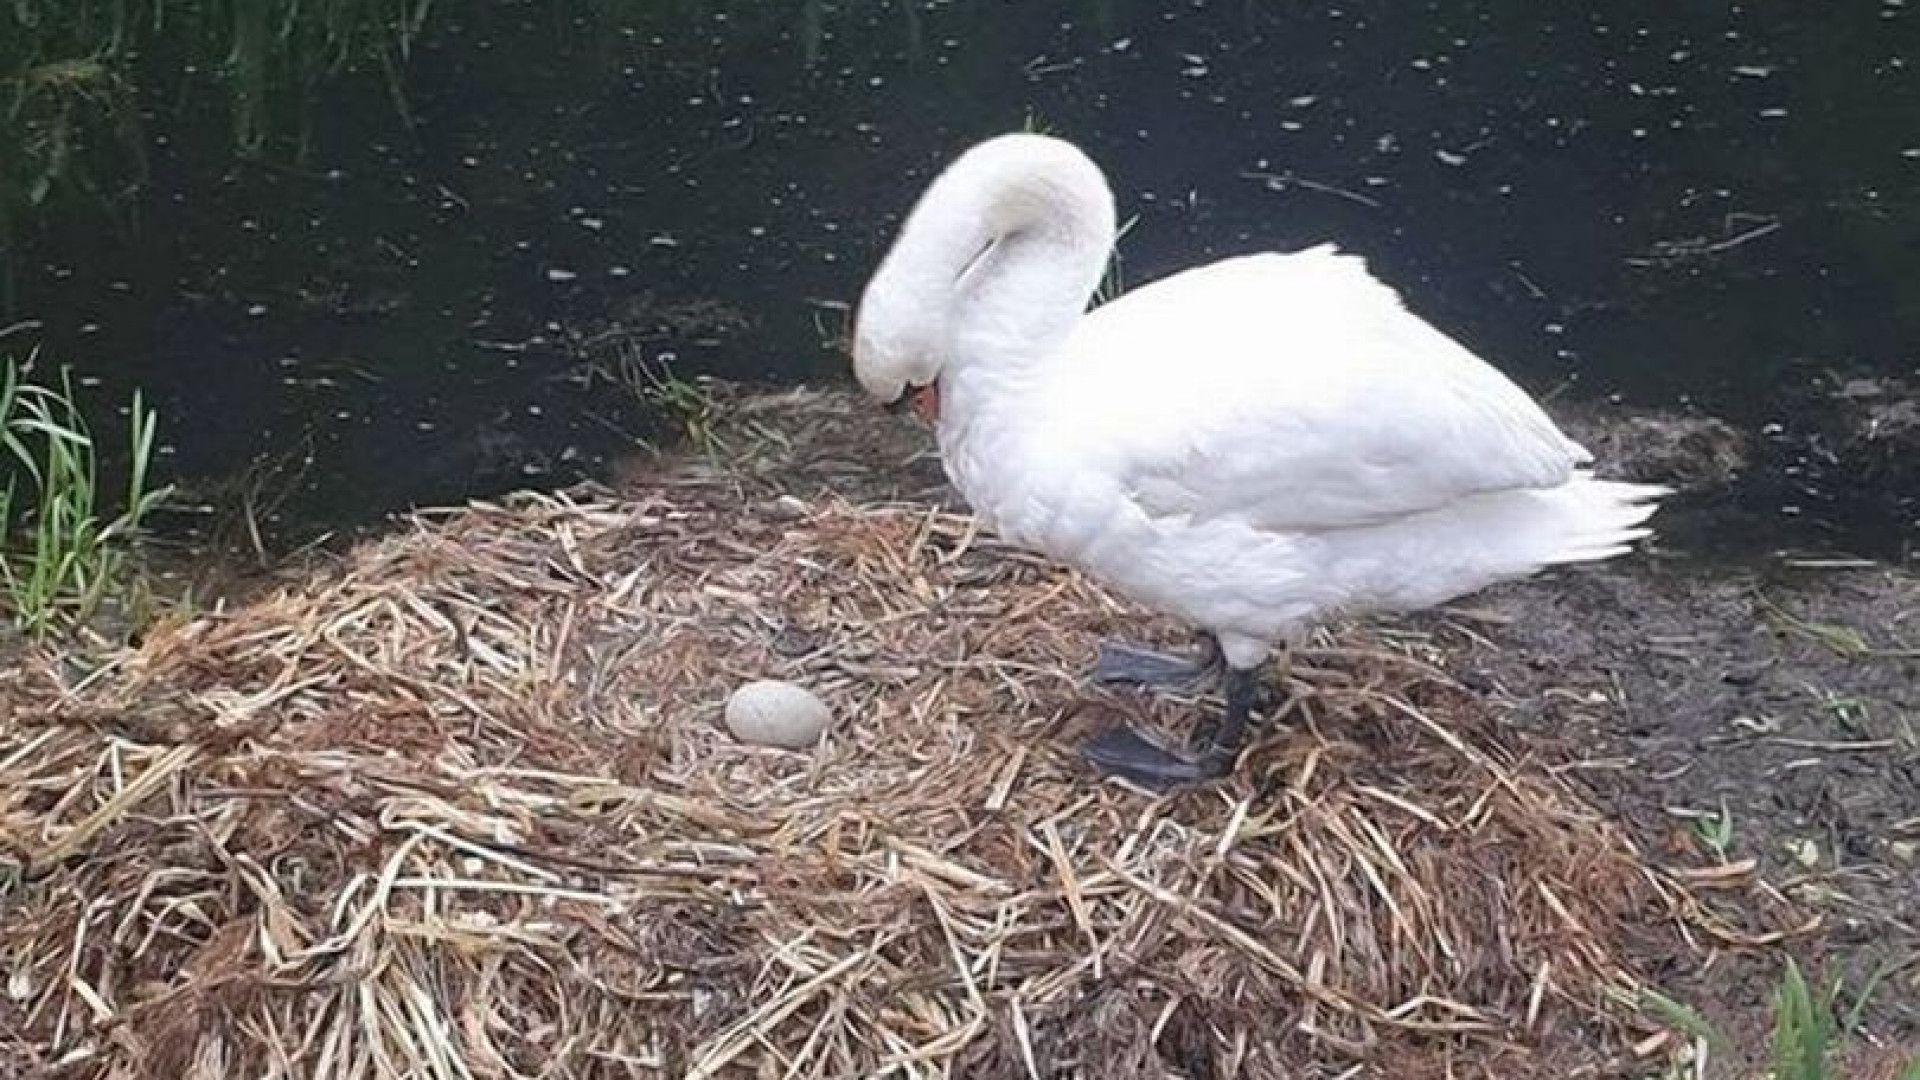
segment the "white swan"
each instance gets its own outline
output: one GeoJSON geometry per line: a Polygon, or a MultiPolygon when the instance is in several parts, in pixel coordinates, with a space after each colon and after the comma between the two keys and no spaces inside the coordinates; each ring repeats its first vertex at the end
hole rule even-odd
{"type": "Polygon", "coordinates": [[[1099,168],[1072,145],[1051,137],[1012,133],[967,150],[924,193],[865,290],[857,311],[852,360],[859,383],[881,402],[908,400],[935,426],[945,472],[984,524],[1006,541],[1074,566],[1148,607],[1180,617],[1209,635],[1213,654],[1204,664],[1103,644],[1097,677],[1160,684],[1191,679],[1225,661],[1226,717],[1194,756],[1171,753],[1122,728],[1102,734],[1086,750],[1095,765],[1151,787],[1224,775],[1239,752],[1261,664],[1330,614],[1418,610],[1557,563],[1607,558],[1626,551],[1666,488],[1595,479],[1584,467],[1592,460],[1513,382],[1404,308],[1398,295],[1333,246],[1230,258],[1170,276],[1087,312],[1115,239],[1115,202],[1099,168]]]}

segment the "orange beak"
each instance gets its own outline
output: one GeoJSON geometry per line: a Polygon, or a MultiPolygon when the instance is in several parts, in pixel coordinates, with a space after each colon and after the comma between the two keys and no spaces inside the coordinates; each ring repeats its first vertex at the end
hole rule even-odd
{"type": "Polygon", "coordinates": [[[908,394],[908,403],[913,412],[929,425],[936,424],[939,414],[939,393],[937,381],[924,386],[912,389],[908,394]]]}

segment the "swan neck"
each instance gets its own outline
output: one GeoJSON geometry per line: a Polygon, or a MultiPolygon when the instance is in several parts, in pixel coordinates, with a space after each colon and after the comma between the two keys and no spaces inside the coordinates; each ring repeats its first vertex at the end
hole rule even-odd
{"type": "Polygon", "coordinates": [[[1055,351],[1087,308],[1104,270],[1112,247],[1114,211],[1111,196],[1097,171],[1073,169],[1070,162],[1043,162],[1028,171],[991,179],[977,243],[988,252],[955,290],[951,323],[955,363],[964,366],[1036,362],[1055,351]]]}

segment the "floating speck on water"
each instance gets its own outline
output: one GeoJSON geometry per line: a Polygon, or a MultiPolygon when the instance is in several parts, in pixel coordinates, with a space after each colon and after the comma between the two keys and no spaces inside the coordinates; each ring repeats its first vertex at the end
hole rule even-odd
{"type": "Polygon", "coordinates": [[[1442,149],[1435,152],[1436,159],[1449,166],[1457,167],[1464,164],[1468,159],[1466,155],[1442,149]]]}
{"type": "Polygon", "coordinates": [[[418,431],[430,433],[437,429],[437,425],[432,421],[423,419],[416,422],[415,426],[418,431]]]}
{"type": "Polygon", "coordinates": [[[1913,147],[1901,150],[1901,156],[1909,160],[1920,160],[1920,147],[1913,147]]]}
{"type": "Polygon", "coordinates": [[[531,416],[538,417],[543,415],[543,408],[538,404],[529,404],[526,408],[527,415],[531,416]]]}
{"type": "Polygon", "coordinates": [[[1779,118],[1783,118],[1789,115],[1788,109],[1784,107],[1769,107],[1759,111],[1758,115],[1763,118],[1774,119],[1779,118]]]}
{"type": "Polygon", "coordinates": [[[674,237],[668,234],[659,234],[649,238],[649,244],[656,247],[675,248],[680,246],[679,241],[674,237]]]}
{"type": "Polygon", "coordinates": [[[597,217],[583,217],[579,219],[579,225],[592,231],[601,231],[604,227],[604,220],[597,217]]]}
{"type": "Polygon", "coordinates": [[[1289,105],[1296,108],[1305,108],[1313,106],[1318,100],[1317,95],[1308,94],[1292,97],[1288,102],[1289,105]]]}
{"type": "Polygon", "coordinates": [[[249,306],[246,310],[248,315],[254,317],[260,317],[265,315],[268,311],[267,305],[257,303],[249,306]]]}
{"type": "Polygon", "coordinates": [[[1131,46],[1132,42],[1130,38],[1120,38],[1111,43],[1110,49],[1115,52],[1126,52],[1131,46]]]}
{"type": "Polygon", "coordinates": [[[1769,65],[1741,65],[1733,67],[1731,72],[1736,76],[1746,78],[1764,78],[1770,76],[1776,68],[1769,65]]]}
{"type": "Polygon", "coordinates": [[[614,265],[608,269],[609,276],[616,278],[624,278],[630,276],[631,272],[630,268],[623,265],[614,265]]]}
{"type": "Polygon", "coordinates": [[[470,169],[478,167],[480,163],[478,159],[470,155],[461,157],[461,164],[465,167],[470,169]]]}
{"type": "Polygon", "coordinates": [[[1304,129],[1304,125],[1297,121],[1288,120],[1281,122],[1280,127],[1284,130],[1290,132],[1298,132],[1304,129]]]}
{"type": "Polygon", "coordinates": [[[546,270],[546,276],[549,281],[557,283],[569,282],[575,280],[578,275],[570,270],[555,267],[546,270]]]}
{"type": "Polygon", "coordinates": [[[79,332],[83,335],[91,335],[99,332],[100,326],[96,323],[89,322],[84,324],[79,327],[79,332]]]}

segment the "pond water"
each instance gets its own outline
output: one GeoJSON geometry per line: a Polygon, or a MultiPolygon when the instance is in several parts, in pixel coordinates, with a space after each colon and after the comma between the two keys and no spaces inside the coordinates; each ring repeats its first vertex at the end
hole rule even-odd
{"type": "Polygon", "coordinates": [[[1033,122],[1077,141],[1108,169],[1130,228],[1121,247],[1126,281],[1138,282],[1229,253],[1334,240],[1362,254],[1417,309],[1536,391],[1709,411],[1761,437],[1762,462],[1722,508],[1737,523],[1695,543],[1807,547],[1897,556],[1915,546],[1915,493],[1869,482],[1804,422],[1805,403],[1839,381],[1911,377],[1920,355],[1920,16],[1911,0],[1642,5],[1639,12],[1514,0],[1407,3],[1108,2],[550,3],[442,5],[409,69],[410,127],[375,80],[346,84],[322,103],[308,160],[235,166],[215,108],[151,123],[153,173],[133,231],[56,221],[21,255],[12,348],[36,336],[117,399],[138,384],[161,408],[170,476],[251,480],[202,490],[214,502],[249,496],[283,535],[368,522],[395,508],[589,476],[661,422],[640,397],[593,372],[624,353],[676,372],[780,381],[847,379],[836,336],[875,259],[928,177],[971,140],[1033,122]]]}

